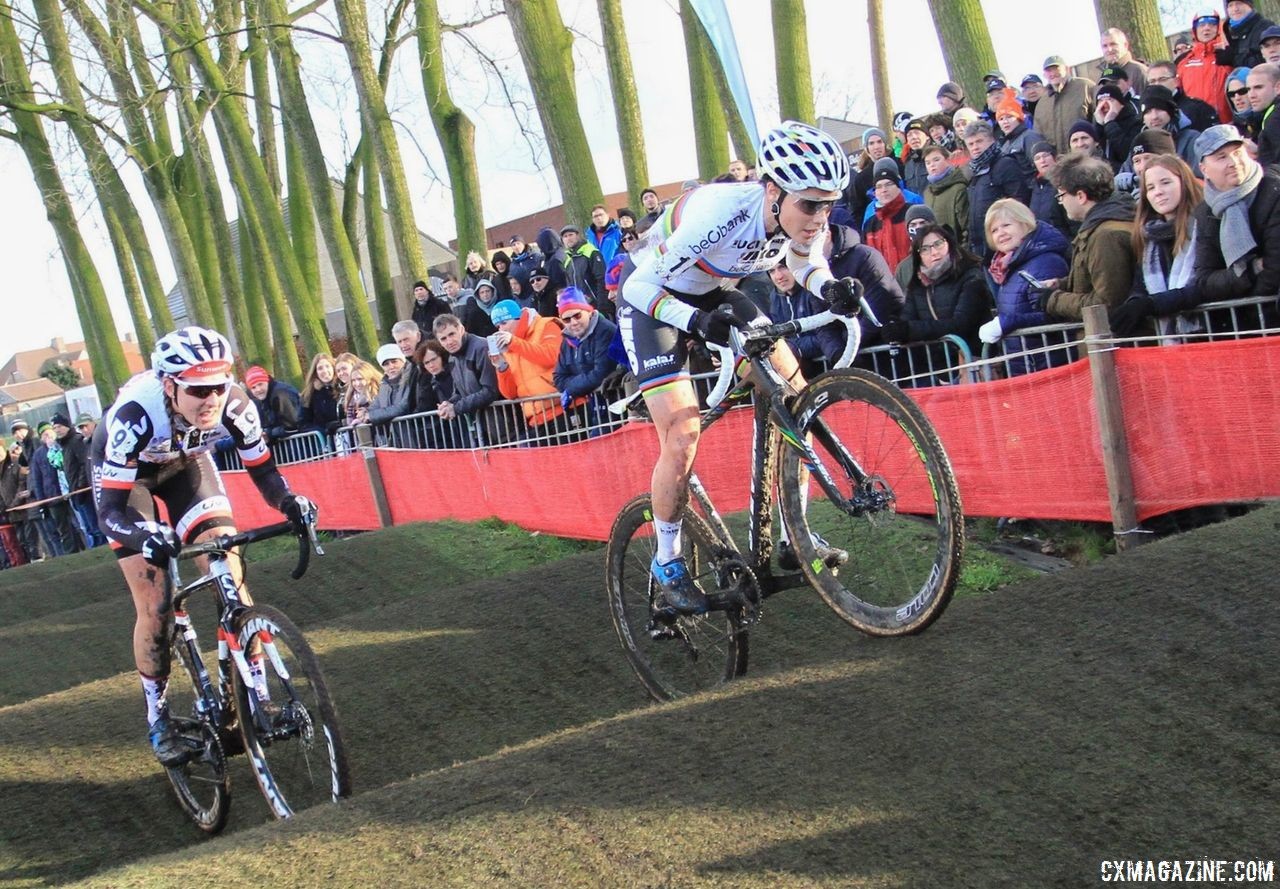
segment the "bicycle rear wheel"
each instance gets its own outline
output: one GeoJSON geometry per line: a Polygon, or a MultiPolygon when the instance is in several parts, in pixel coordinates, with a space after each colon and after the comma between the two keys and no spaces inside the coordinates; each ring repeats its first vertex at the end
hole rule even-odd
{"type": "Polygon", "coordinates": [[[904,392],[888,380],[867,371],[848,369],[817,376],[801,393],[793,411],[818,458],[837,483],[841,500],[832,502],[814,479],[808,482],[813,499],[806,512],[801,500],[802,454],[797,447],[787,447],[782,454],[780,487],[782,514],[808,580],[839,616],[860,630],[877,636],[902,635],[921,632],[943,612],[953,593],[960,571],[964,542],[963,516],[957,484],[945,451],[924,413],[904,392]],[[832,545],[848,552],[848,561],[834,570],[821,562],[809,532],[815,532],[832,545]]]}
{"type": "Polygon", "coordinates": [[[178,726],[184,742],[192,750],[188,761],[181,766],[166,768],[166,774],[181,808],[201,830],[211,835],[219,833],[225,827],[230,807],[230,782],[224,749],[213,726],[197,702],[201,700],[198,669],[188,656],[179,628],[175,626],[172,643],[173,665],[181,670],[186,682],[172,670],[166,696],[172,718],[178,726]]]}
{"type": "MultiPolygon", "coordinates": [[[[656,548],[650,497],[642,494],[625,505],[614,523],[607,548],[607,591],[613,624],[630,664],[651,697],[659,701],[670,700],[720,685],[747,671],[748,631],[737,627],[730,613],[722,611],[664,619],[655,618],[652,607],[658,590],[649,570],[656,548]]],[[[718,589],[712,561],[717,539],[703,518],[686,509],[683,520],[683,549],[691,576],[703,591],[709,595],[718,589]]]]}
{"type": "Polygon", "coordinates": [[[265,701],[256,689],[246,687],[237,670],[234,674],[241,732],[257,783],[275,817],[284,819],[310,806],[351,795],[351,780],[338,718],[316,656],[296,626],[283,613],[269,606],[253,606],[242,613],[236,622],[236,639],[242,651],[252,653],[256,643],[261,646],[267,694],[265,701]]]}

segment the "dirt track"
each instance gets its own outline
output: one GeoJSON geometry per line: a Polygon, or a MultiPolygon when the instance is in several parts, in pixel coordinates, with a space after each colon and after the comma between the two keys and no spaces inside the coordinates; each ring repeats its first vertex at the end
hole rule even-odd
{"type": "MultiPolygon", "coordinates": [[[[918,639],[872,641],[839,624],[812,596],[781,597],[753,638],[751,676],[725,692],[673,706],[646,708],[610,633],[598,585],[601,556],[595,552],[451,593],[446,615],[439,594],[353,616],[320,634],[365,793],[342,808],[315,810],[287,826],[266,825],[148,862],[145,847],[118,834],[94,854],[95,836],[66,835],[67,818],[122,791],[139,806],[165,792],[161,781],[120,775],[85,802],[73,791],[61,816],[13,825],[64,791],[52,781],[27,794],[9,771],[4,796],[4,880],[99,874],[104,884],[225,881],[229,873],[291,886],[323,873],[332,885],[360,881],[548,886],[694,885],[1091,886],[1104,859],[1279,859],[1280,826],[1280,599],[1274,561],[1280,546],[1280,508],[1274,507],[1081,570],[955,603],[938,624],[918,639]],[[341,640],[391,625],[398,637],[378,646],[342,646],[341,640]],[[19,860],[48,855],[47,866],[23,868],[19,860]],[[54,863],[65,853],[77,859],[69,873],[54,863]],[[127,875],[105,869],[136,861],[127,875]],[[281,849],[299,864],[281,868],[281,849]],[[413,781],[373,789],[418,772],[413,781]]],[[[0,710],[0,751],[63,706],[38,702],[0,710]]],[[[68,724],[75,733],[114,731],[133,741],[136,718],[68,724]]],[[[236,786],[243,827],[260,820],[260,804],[244,780],[236,786]]],[[[167,826],[155,851],[192,845],[167,826]]],[[[153,819],[174,818],[173,806],[153,805],[153,819]]],[[[133,693],[125,676],[109,698],[133,693]]]]}

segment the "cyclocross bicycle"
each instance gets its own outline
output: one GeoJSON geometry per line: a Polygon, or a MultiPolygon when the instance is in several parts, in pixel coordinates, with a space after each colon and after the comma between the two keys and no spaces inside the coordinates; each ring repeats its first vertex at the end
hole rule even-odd
{"type": "Polygon", "coordinates": [[[720,376],[700,425],[704,432],[735,406],[754,398],[753,452],[747,550],[740,550],[696,474],[689,477],[690,504],[683,515],[684,553],[690,574],[711,603],[706,614],[680,614],[665,602],[649,568],[656,551],[650,495],[638,496],[623,507],[613,526],[607,549],[607,588],[613,624],[632,667],[651,696],[664,701],[718,685],[747,671],[749,627],[759,619],[762,600],[784,590],[810,584],[841,618],[866,633],[883,637],[919,633],[938,618],[953,594],[963,554],[964,528],[959,492],[947,455],[923,411],[892,382],[868,371],[846,367],[857,353],[861,330],[856,320],[827,313],[732,334],[733,349],[721,349],[720,376]],[[814,378],[796,396],[767,359],[777,340],[841,320],[848,329],[847,346],[835,369],[814,378]],[[777,573],[771,563],[774,490],[801,572],[777,573]],[[846,563],[827,565],[819,556],[812,534],[849,553],[846,563]],[[736,353],[747,357],[755,373],[731,390],[736,353]]]}
{"type": "Polygon", "coordinates": [[[226,823],[231,799],[226,756],[244,751],[248,757],[254,777],[274,817],[285,818],[315,803],[349,796],[351,789],[349,770],[336,712],[315,655],[295,624],[277,609],[263,604],[245,605],[227,561],[237,547],[290,532],[299,537],[299,560],[291,576],[298,580],[307,569],[312,548],[321,555],[313,521],[300,528],[289,521],[184,547],[179,557],[209,556],[209,573],[184,587],[179,580],[177,559],[170,560],[167,591],[174,609],[171,650],[190,680],[190,692],[172,680],[167,693],[171,712],[189,752],[185,763],[165,769],[180,806],[204,832],[218,833],[226,823]],[[206,668],[186,602],[191,593],[206,588],[215,590],[217,606],[217,670],[212,676],[206,668]]]}

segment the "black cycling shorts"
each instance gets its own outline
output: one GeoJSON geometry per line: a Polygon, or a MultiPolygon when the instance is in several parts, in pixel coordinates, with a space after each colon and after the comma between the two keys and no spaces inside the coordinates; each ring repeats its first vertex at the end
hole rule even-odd
{"type": "MultiPolygon", "coordinates": [[[[129,522],[157,522],[161,520],[156,504],[161,501],[165,506],[169,523],[184,543],[189,543],[205,531],[214,528],[224,528],[233,533],[235,527],[230,503],[210,451],[184,458],[162,464],[140,464],[134,486],[129,495],[126,513],[129,522]]],[[[135,550],[110,539],[111,546],[119,560],[139,553],[135,550]]],[[[96,503],[102,491],[95,476],[94,493],[96,503]]]]}
{"type": "MultiPolygon", "coordinates": [[[[623,303],[619,309],[618,322],[627,356],[641,393],[646,397],[691,379],[686,366],[688,357],[687,337],[693,336],[623,303]]],[[[750,322],[765,315],[752,299],[737,289],[720,288],[701,295],[690,295],[668,291],[670,295],[703,311],[711,311],[727,303],[739,319],[750,322]]]]}

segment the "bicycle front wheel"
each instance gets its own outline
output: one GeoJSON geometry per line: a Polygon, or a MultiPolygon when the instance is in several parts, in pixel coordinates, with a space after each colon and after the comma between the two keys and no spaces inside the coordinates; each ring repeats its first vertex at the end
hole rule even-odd
{"type": "Polygon", "coordinates": [[[166,693],[171,714],[190,753],[188,760],[180,766],[166,768],[166,773],[181,808],[201,830],[211,835],[219,833],[225,827],[230,807],[230,783],[225,752],[217,733],[204,710],[199,677],[199,668],[188,652],[179,627],[175,626],[171,646],[173,667],[166,693]]]}
{"type": "MultiPolygon", "coordinates": [[[[725,610],[664,620],[655,617],[652,607],[659,591],[649,569],[656,551],[650,496],[642,494],[625,505],[614,523],[607,548],[607,591],[613,624],[630,664],[651,697],[663,702],[715,687],[747,671],[748,635],[725,610]]],[[[683,520],[683,549],[690,574],[704,593],[713,594],[718,587],[712,564],[717,539],[703,518],[686,509],[683,520]]]]}
{"type": "Polygon", "coordinates": [[[963,516],[957,484],[945,451],[924,413],[904,392],[888,380],[867,371],[852,369],[829,372],[815,379],[801,392],[793,412],[820,462],[833,477],[839,496],[831,499],[809,474],[798,446],[787,446],[782,453],[780,488],[782,512],[807,579],[839,616],[865,633],[886,636],[921,632],[943,612],[954,591],[961,565],[964,542],[963,516]],[[822,562],[811,534],[815,533],[848,554],[848,561],[834,568],[822,562]],[[808,483],[813,498],[806,511],[800,485],[808,483]]]}
{"type": "Polygon", "coordinates": [[[312,805],[351,795],[350,774],[336,711],[315,655],[298,628],[283,613],[269,606],[254,606],[241,613],[236,625],[236,638],[241,650],[252,659],[260,651],[264,682],[258,687],[247,687],[236,670],[235,687],[242,736],[257,784],[275,817],[284,819],[312,805]]]}

